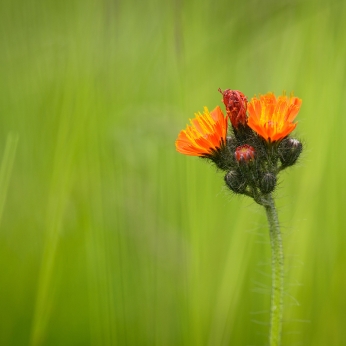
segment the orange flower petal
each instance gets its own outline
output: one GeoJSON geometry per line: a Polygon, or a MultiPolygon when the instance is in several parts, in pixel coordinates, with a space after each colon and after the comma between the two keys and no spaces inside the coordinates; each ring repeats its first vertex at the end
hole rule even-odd
{"type": "Polygon", "coordinates": [[[299,112],[302,101],[301,99],[292,96],[289,98],[285,95],[281,95],[277,99],[273,93],[267,93],[267,94],[252,98],[248,105],[249,118],[248,119],[248,126],[266,140],[269,141],[278,141],[284,138],[295,129],[296,125],[293,121],[299,112]]]}
{"type": "Polygon", "coordinates": [[[227,129],[227,119],[222,112],[218,105],[213,111],[209,112],[206,106],[204,109],[204,114],[196,113],[194,119],[190,120],[191,125],[187,125],[186,129],[180,132],[175,143],[177,151],[185,155],[200,156],[212,155],[214,151],[219,149],[226,141],[227,129]]]}

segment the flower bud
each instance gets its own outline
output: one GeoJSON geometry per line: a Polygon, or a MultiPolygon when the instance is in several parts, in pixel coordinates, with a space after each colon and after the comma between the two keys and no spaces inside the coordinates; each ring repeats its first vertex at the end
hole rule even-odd
{"type": "Polygon", "coordinates": [[[299,140],[291,138],[287,138],[283,140],[282,140],[278,148],[279,157],[281,162],[284,167],[293,166],[291,165],[295,164],[301,153],[303,148],[302,149],[302,144],[299,140]]]}
{"type": "Polygon", "coordinates": [[[247,109],[247,99],[245,95],[241,92],[237,90],[233,90],[227,89],[223,92],[220,88],[219,91],[223,96],[222,100],[225,105],[227,113],[231,121],[232,125],[235,129],[238,129],[239,124],[245,126],[247,122],[247,117],[246,113],[247,109]]]}
{"type": "Polygon", "coordinates": [[[242,194],[245,190],[247,186],[246,182],[240,173],[234,170],[230,170],[225,176],[225,178],[224,178],[227,185],[234,193],[242,194]]]}
{"type": "Polygon", "coordinates": [[[275,175],[273,173],[267,172],[268,173],[264,173],[259,182],[259,187],[262,193],[265,194],[271,193],[274,189],[276,185],[277,179],[275,175]]]}
{"type": "Polygon", "coordinates": [[[255,156],[255,149],[251,146],[247,144],[243,144],[245,145],[238,146],[235,151],[235,159],[240,163],[248,163],[254,160],[255,156]]]}

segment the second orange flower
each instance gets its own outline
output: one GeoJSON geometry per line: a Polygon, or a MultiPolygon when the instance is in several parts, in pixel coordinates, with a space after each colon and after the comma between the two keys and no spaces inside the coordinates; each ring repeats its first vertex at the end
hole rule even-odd
{"type": "Polygon", "coordinates": [[[182,130],[179,134],[175,144],[177,151],[185,155],[206,157],[214,155],[226,142],[227,126],[227,119],[222,112],[218,105],[213,111],[209,112],[207,107],[204,108],[204,114],[196,113],[194,119],[190,120],[191,125],[188,125],[185,130],[182,130]]]}
{"type": "Polygon", "coordinates": [[[276,98],[273,93],[267,93],[267,94],[252,98],[250,102],[248,103],[247,108],[249,115],[247,122],[248,126],[267,141],[270,142],[281,140],[289,134],[295,129],[296,125],[293,121],[297,115],[301,106],[302,100],[296,97],[283,95],[276,98]]]}

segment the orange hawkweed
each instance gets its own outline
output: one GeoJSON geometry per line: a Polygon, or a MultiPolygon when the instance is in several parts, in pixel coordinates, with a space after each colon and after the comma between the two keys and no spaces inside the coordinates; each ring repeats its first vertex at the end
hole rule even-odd
{"type": "Polygon", "coordinates": [[[175,143],[177,151],[185,155],[198,156],[211,156],[222,147],[226,143],[227,125],[227,119],[222,112],[220,107],[218,105],[213,111],[209,112],[207,107],[204,107],[204,111],[203,114],[199,113],[195,113],[195,118],[190,120],[191,125],[187,125],[186,129],[180,132],[175,143]]]}
{"type": "Polygon", "coordinates": [[[270,92],[257,98],[257,97],[252,98],[247,107],[249,115],[247,125],[253,130],[266,140],[272,142],[281,140],[293,131],[298,123],[292,123],[299,111],[302,101],[302,100],[296,97],[283,95],[276,98],[274,94],[270,92]]]}

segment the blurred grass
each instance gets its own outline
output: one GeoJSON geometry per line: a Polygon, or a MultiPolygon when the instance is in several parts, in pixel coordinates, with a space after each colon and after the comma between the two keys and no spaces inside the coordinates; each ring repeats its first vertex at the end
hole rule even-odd
{"type": "Polygon", "coordinates": [[[303,99],[296,136],[306,142],[304,155],[298,166],[283,175],[276,197],[283,229],[286,255],[286,300],[283,345],[346,345],[345,250],[345,165],[343,148],[345,119],[346,7],[343,1],[247,1],[243,2],[181,1],[76,1],[65,2],[33,0],[15,2],[3,1],[0,6],[0,40],[2,50],[0,68],[0,209],[2,217],[0,227],[0,345],[266,345],[269,319],[270,252],[264,211],[248,200],[231,196],[224,188],[222,175],[200,160],[176,154],[174,147],[175,137],[195,111],[221,104],[218,87],[242,90],[249,97],[257,93],[291,91],[303,99]]]}

